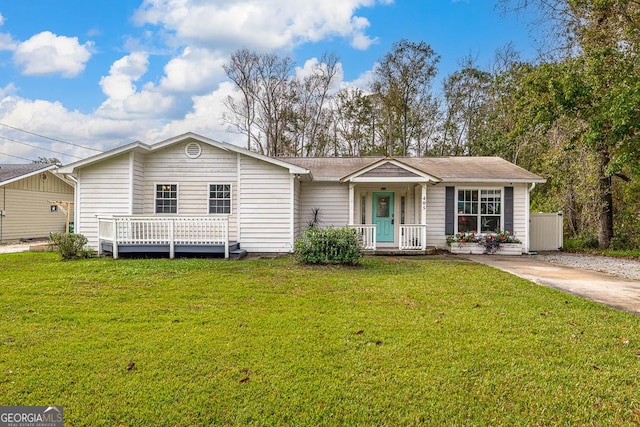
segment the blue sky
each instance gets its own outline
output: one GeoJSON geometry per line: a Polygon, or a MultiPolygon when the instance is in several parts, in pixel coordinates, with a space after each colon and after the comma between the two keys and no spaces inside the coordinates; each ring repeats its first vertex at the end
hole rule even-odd
{"type": "Polygon", "coordinates": [[[511,42],[524,60],[535,60],[535,51],[526,16],[500,14],[492,0],[130,0],[91,1],[80,0],[2,0],[0,7],[0,163],[18,163],[39,157],[56,157],[67,163],[136,140],[151,143],[189,131],[229,142],[241,141],[239,136],[228,132],[221,119],[224,108],[221,101],[234,93],[221,68],[231,53],[241,47],[293,57],[299,66],[325,52],[337,52],[343,69],[342,84],[366,86],[367,76],[377,60],[390,50],[393,43],[403,38],[427,42],[441,57],[435,89],[439,88],[444,77],[457,69],[462,58],[471,55],[480,67],[489,67],[496,50],[511,42]],[[22,132],[14,128],[92,148],[86,149],[22,132]]]}

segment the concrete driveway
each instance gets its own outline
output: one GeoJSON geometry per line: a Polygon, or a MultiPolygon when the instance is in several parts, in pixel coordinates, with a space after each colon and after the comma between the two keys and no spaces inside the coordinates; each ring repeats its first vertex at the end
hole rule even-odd
{"type": "Polygon", "coordinates": [[[553,264],[527,255],[519,256],[472,255],[463,257],[472,261],[494,267],[542,285],[551,287],[617,308],[640,315],[640,281],[631,280],[604,273],[553,264]]]}

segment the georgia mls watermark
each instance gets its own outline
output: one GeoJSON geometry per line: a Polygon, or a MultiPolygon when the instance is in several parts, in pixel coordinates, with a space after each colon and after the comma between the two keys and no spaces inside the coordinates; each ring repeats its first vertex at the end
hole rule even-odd
{"type": "Polygon", "coordinates": [[[63,427],[63,406],[0,406],[0,427],[63,427]]]}

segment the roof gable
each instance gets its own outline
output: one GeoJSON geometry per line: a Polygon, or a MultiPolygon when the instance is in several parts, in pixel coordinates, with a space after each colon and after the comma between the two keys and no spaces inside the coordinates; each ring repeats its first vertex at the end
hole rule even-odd
{"type": "Polygon", "coordinates": [[[388,157],[386,157],[341,178],[341,182],[377,182],[382,180],[386,182],[403,182],[428,181],[438,182],[440,179],[436,177],[396,159],[388,157]]]}
{"type": "Polygon", "coordinates": [[[290,173],[305,175],[310,174],[309,170],[296,165],[256,153],[228,143],[221,142],[190,132],[157,143],[152,145],[136,142],[122,146],[106,152],[72,163],[59,169],[58,173],[69,174],[73,174],[77,169],[91,165],[116,156],[121,154],[139,150],[145,153],[151,153],[171,146],[189,141],[194,141],[212,146],[222,150],[237,153],[288,169],[290,173]]]}

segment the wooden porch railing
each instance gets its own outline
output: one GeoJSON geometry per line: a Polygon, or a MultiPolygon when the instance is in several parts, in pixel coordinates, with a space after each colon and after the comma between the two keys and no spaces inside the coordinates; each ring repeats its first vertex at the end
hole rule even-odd
{"type": "MultiPolygon", "coordinates": [[[[426,250],[426,236],[427,226],[418,224],[404,224],[399,226],[400,236],[398,250],[426,250]]],[[[376,250],[377,246],[376,235],[376,224],[357,224],[348,226],[357,230],[362,239],[362,245],[364,250],[376,250]]]]}
{"type": "Polygon", "coordinates": [[[408,225],[404,224],[399,226],[400,228],[399,250],[426,250],[426,233],[427,225],[411,224],[408,225]]]}
{"type": "Polygon", "coordinates": [[[175,257],[175,245],[220,245],[225,247],[225,258],[229,258],[229,230],[227,217],[165,217],[115,216],[98,218],[99,226],[99,243],[103,241],[112,243],[114,259],[118,257],[118,245],[169,245],[170,259],[175,257]]]}
{"type": "Polygon", "coordinates": [[[361,237],[362,241],[362,246],[364,250],[376,250],[376,225],[374,224],[370,225],[362,224],[363,225],[358,224],[354,225],[349,225],[348,227],[356,229],[361,237]]]}

